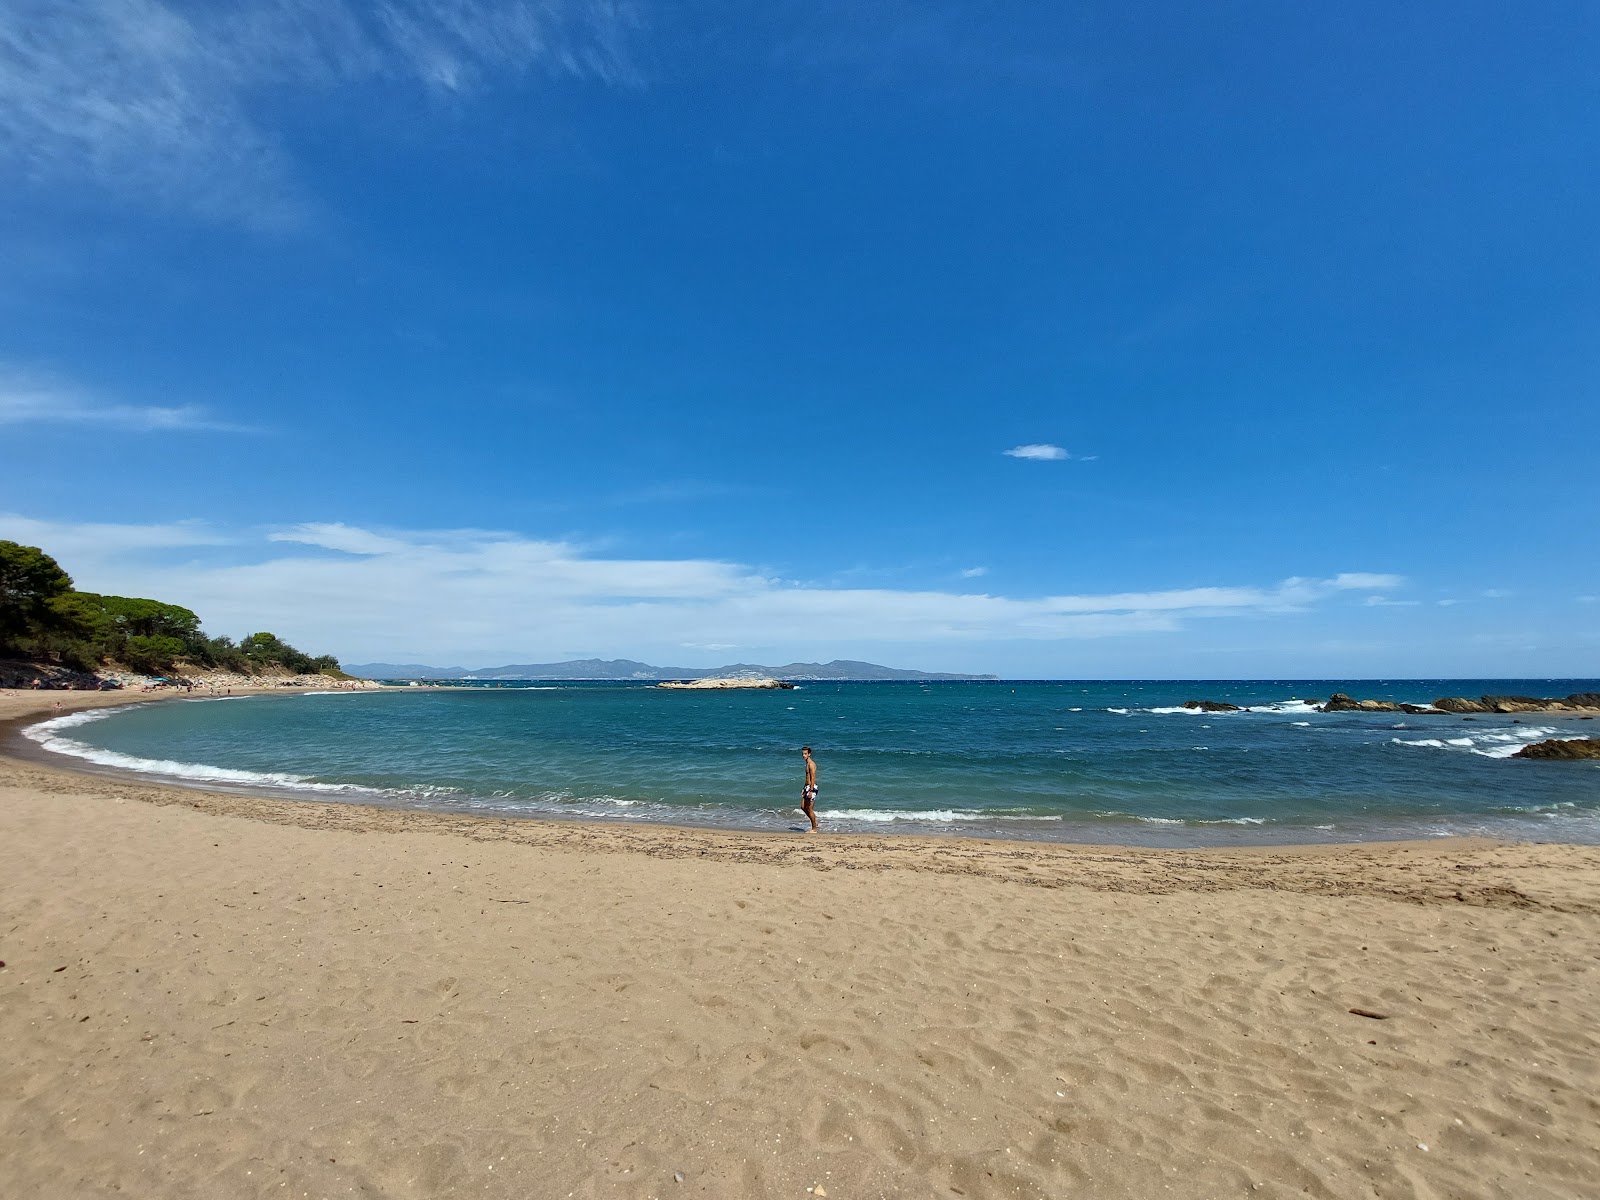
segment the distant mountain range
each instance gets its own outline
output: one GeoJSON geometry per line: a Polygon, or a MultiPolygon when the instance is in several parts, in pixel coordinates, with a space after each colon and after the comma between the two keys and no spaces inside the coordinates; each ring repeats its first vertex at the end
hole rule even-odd
{"type": "Polygon", "coordinates": [[[342,669],[353,675],[374,679],[433,680],[566,680],[654,681],[711,678],[772,678],[794,681],[955,681],[996,680],[999,676],[941,673],[899,669],[859,661],[835,660],[829,663],[791,663],[780,667],[741,663],[711,669],[660,667],[631,660],[584,659],[550,664],[518,664],[477,669],[389,663],[346,664],[342,669]]]}

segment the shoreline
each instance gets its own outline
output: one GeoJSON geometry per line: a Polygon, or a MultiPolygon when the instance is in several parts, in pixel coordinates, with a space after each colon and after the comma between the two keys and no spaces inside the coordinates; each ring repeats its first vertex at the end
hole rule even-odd
{"type": "MultiPolygon", "coordinates": [[[[424,1200],[443,1195],[799,1200],[880,1196],[1043,1197],[1463,1195],[1567,1200],[1600,1174],[1600,1043],[1590,1015],[1600,965],[1600,847],[1476,841],[1166,850],[888,835],[796,836],[451,815],[216,792],[90,774],[0,754],[0,1089],[0,1190],[9,1195],[292,1196],[424,1200]]],[[[14,721],[49,716],[50,697],[0,709],[14,721]]]]}
{"type": "MultiPolygon", "coordinates": [[[[808,833],[800,827],[769,828],[750,824],[614,818],[539,810],[502,814],[469,811],[447,805],[410,807],[403,801],[388,803],[362,788],[351,788],[361,799],[329,799],[288,786],[164,775],[82,759],[42,747],[21,734],[27,726],[77,711],[148,703],[218,699],[170,691],[143,693],[0,689],[0,765],[9,762],[157,791],[167,789],[190,796],[209,796],[213,805],[223,800],[257,801],[270,806],[304,804],[429,820],[590,827],[600,830],[631,830],[647,838],[651,830],[669,830],[679,834],[761,839],[824,836],[831,839],[899,842],[905,839],[1025,848],[1062,847],[1116,852],[1213,853],[1322,850],[1363,846],[1432,846],[1457,843],[1553,845],[1595,845],[1600,843],[1474,831],[1423,835],[1375,826],[1366,830],[1312,838],[1302,826],[1283,831],[1284,840],[1273,840],[1274,831],[1188,828],[1185,834],[1146,833],[1146,840],[1118,840],[1114,823],[1042,826],[1035,836],[1017,835],[1011,831],[828,829],[808,833]]],[[[270,686],[235,688],[233,696],[297,696],[301,694],[270,686]]],[[[446,687],[424,685],[375,689],[379,694],[450,690],[446,687]]]]}
{"type": "MultiPolygon", "coordinates": [[[[657,857],[697,856],[715,861],[804,861],[821,869],[877,869],[890,860],[901,866],[926,853],[983,863],[978,874],[1044,887],[1062,886],[1063,874],[1099,857],[1121,864],[1130,856],[1187,859],[1192,871],[1179,872],[1189,883],[1206,882],[1244,886],[1253,861],[1268,859],[1278,866],[1290,860],[1358,854],[1363,850],[1451,858],[1465,852],[1522,846],[1585,847],[1589,844],[1458,836],[1426,838],[1168,846],[919,833],[762,830],[540,815],[501,816],[274,794],[267,788],[162,778],[94,764],[52,752],[24,740],[20,730],[52,715],[44,702],[25,704],[38,695],[0,693],[0,786],[32,772],[31,781],[52,791],[79,791],[311,829],[337,828],[360,832],[436,832],[478,840],[550,847],[578,846],[657,857]],[[996,857],[1021,869],[997,868],[996,857]]],[[[75,693],[83,699],[61,712],[190,699],[184,695],[142,694],[136,697],[103,693],[75,693]]],[[[1424,894],[1431,896],[1459,891],[1439,883],[1424,894]]],[[[281,690],[265,686],[243,694],[282,695],[281,690]]]]}

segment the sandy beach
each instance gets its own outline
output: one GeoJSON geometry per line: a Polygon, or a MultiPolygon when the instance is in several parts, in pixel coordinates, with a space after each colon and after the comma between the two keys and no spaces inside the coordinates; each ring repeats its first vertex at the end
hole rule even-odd
{"type": "MultiPolygon", "coordinates": [[[[0,1195],[20,1197],[674,1197],[1585,1197],[1600,1193],[1600,847],[1459,842],[1167,852],[904,837],[753,834],[474,818],[205,792],[80,773],[16,756],[6,728],[0,780],[0,1195]]],[[[52,704],[127,703],[127,695],[0,695],[0,721],[49,714],[52,704]]]]}

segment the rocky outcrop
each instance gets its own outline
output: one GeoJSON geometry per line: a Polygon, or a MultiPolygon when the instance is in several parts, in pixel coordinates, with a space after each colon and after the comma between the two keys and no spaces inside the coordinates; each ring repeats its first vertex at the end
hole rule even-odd
{"type": "Polygon", "coordinates": [[[1490,711],[1481,701],[1458,697],[1445,697],[1435,700],[1434,707],[1443,712],[1459,714],[1476,714],[1490,711]]]}
{"type": "Polygon", "coordinates": [[[791,682],[768,678],[763,679],[747,678],[709,678],[687,681],[667,681],[656,685],[663,689],[686,690],[759,689],[792,689],[797,686],[791,682]]]}
{"type": "Polygon", "coordinates": [[[1600,738],[1581,739],[1551,739],[1528,745],[1517,751],[1513,757],[1526,759],[1567,760],[1600,759],[1600,738]]]}
{"type": "Polygon", "coordinates": [[[1344,693],[1334,693],[1324,705],[1319,706],[1318,711],[1325,712],[1351,711],[1417,714],[1428,714],[1437,712],[1437,708],[1407,703],[1372,700],[1356,700],[1344,693]]]}
{"type": "Polygon", "coordinates": [[[1434,708],[1447,713],[1470,714],[1548,713],[1600,711],[1600,693],[1576,693],[1563,698],[1540,698],[1524,696],[1500,696],[1486,695],[1478,699],[1459,697],[1445,697],[1434,701],[1434,708]]]}
{"type": "Polygon", "coordinates": [[[1241,707],[1230,703],[1205,700],[1189,700],[1184,703],[1184,708],[1206,712],[1232,712],[1241,711],[1241,707]]]}

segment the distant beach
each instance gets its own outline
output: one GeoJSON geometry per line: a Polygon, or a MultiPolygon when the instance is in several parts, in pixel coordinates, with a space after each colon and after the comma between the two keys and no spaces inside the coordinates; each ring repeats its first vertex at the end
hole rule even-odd
{"type": "MultiPolygon", "coordinates": [[[[1600,1061],[1590,1017],[1600,951],[1600,848],[1462,840],[1308,848],[1168,851],[913,837],[766,834],[497,818],[215,792],[92,776],[5,756],[0,762],[0,1035],[10,1049],[0,1070],[0,1184],[13,1195],[436,1195],[813,1196],[1493,1195],[1572,1198],[1600,1175],[1592,1102],[1600,1061]]],[[[0,696],[0,720],[48,717],[50,703],[115,703],[115,697],[0,696]]]]}

